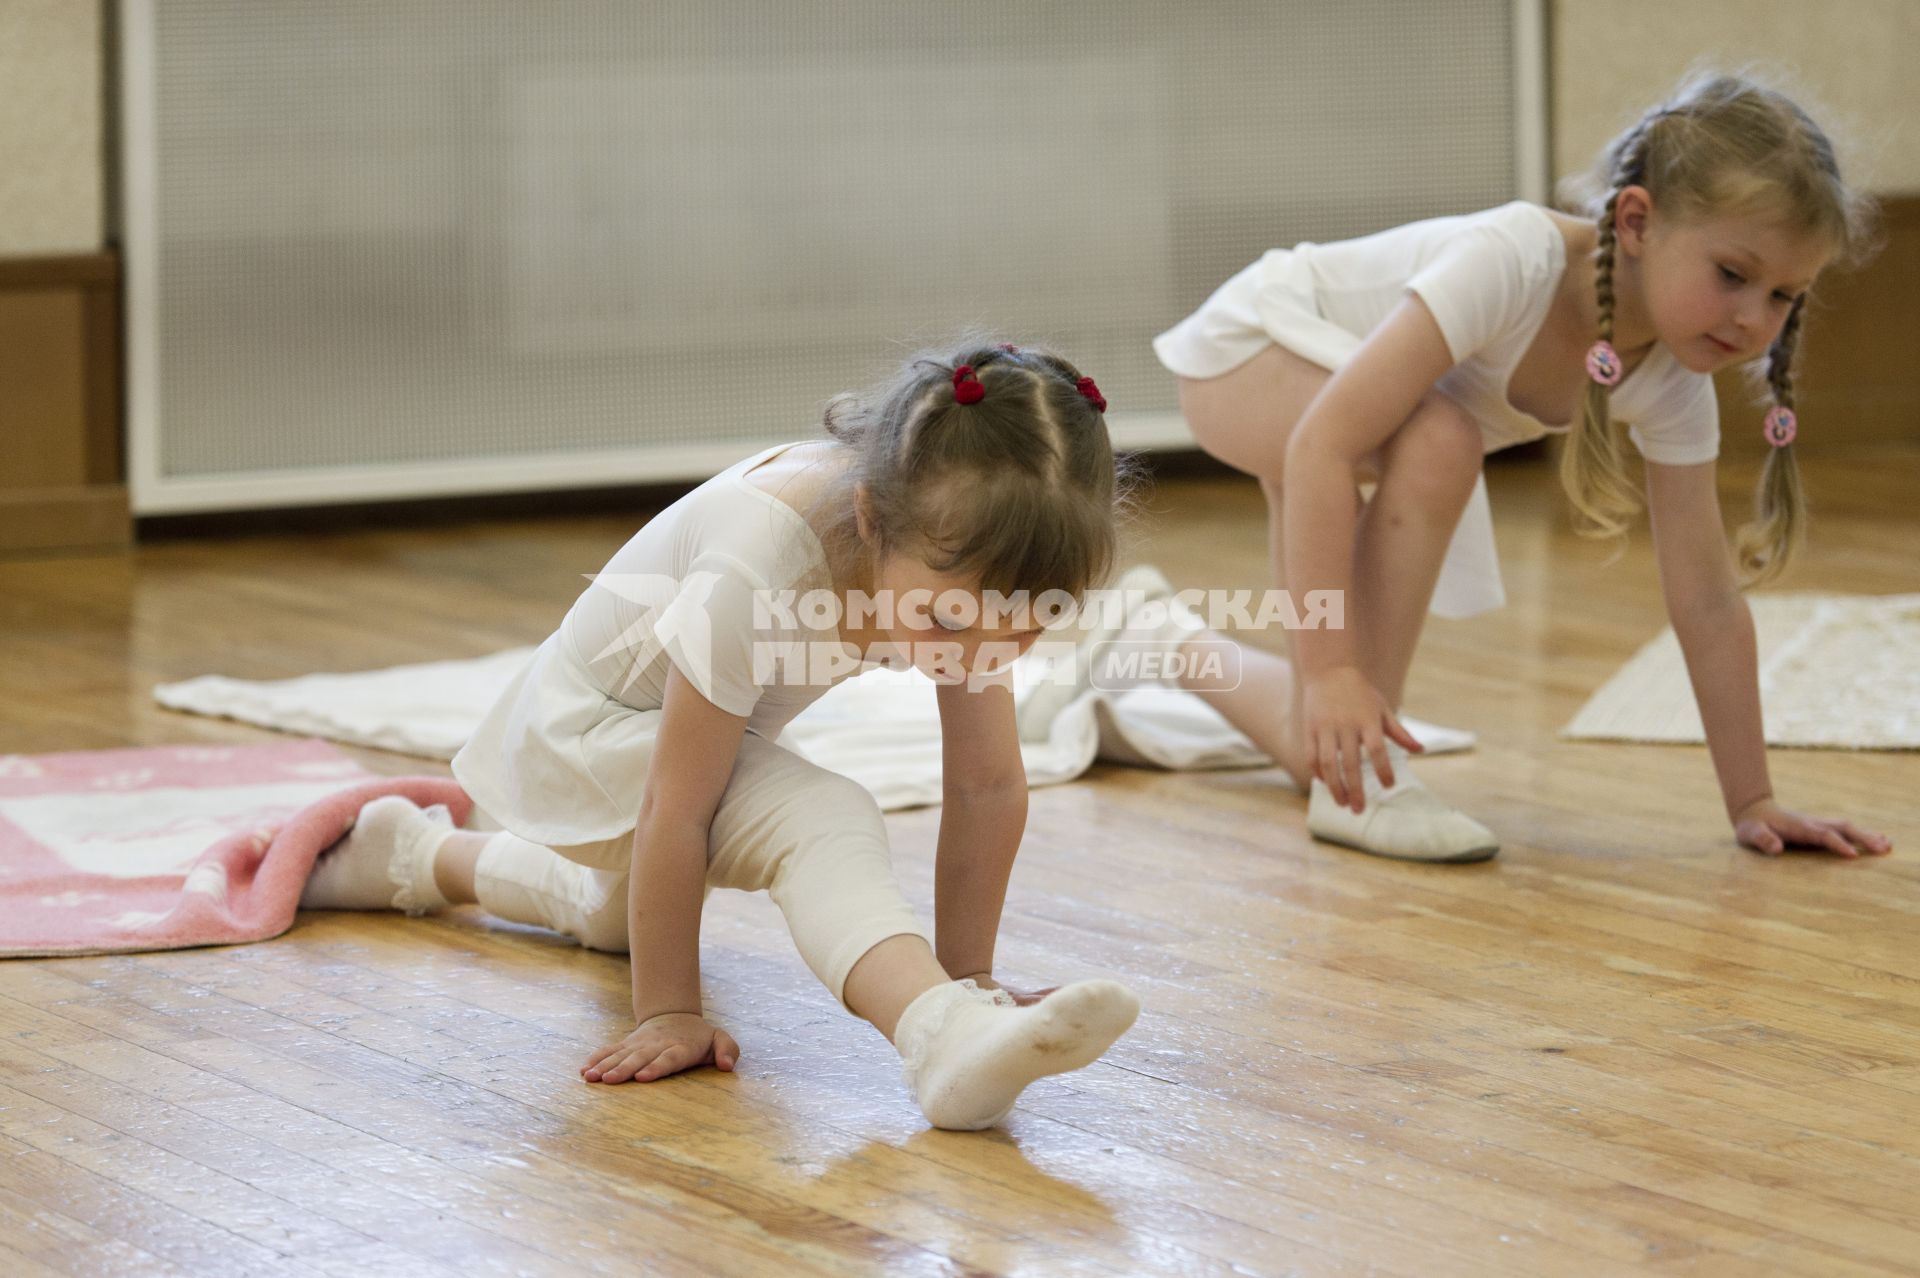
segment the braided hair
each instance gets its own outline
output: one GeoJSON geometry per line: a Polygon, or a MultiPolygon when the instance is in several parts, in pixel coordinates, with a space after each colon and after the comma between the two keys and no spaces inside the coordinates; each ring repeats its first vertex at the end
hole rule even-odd
{"type": "MultiPolygon", "coordinates": [[[[1627,472],[1618,436],[1611,426],[1610,386],[1590,380],[1582,411],[1560,455],[1561,482],[1574,506],[1579,528],[1588,536],[1621,538],[1641,506],[1638,494],[1627,472]]],[[[1615,217],[1619,195],[1626,186],[1644,184],[1647,148],[1653,121],[1649,117],[1622,136],[1609,151],[1610,189],[1598,217],[1598,252],[1596,266],[1599,338],[1611,344],[1614,333],[1614,273],[1616,250],[1615,217]]]]}
{"type": "MultiPolygon", "coordinates": [[[[1742,570],[1752,581],[1767,581],[1778,575],[1804,542],[1805,496],[1790,442],[1770,448],[1755,495],[1753,520],[1736,533],[1736,554],[1742,570]]],[[[1791,371],[1805,305],[1804,296],[1793,304],[1781,331],[1769,349],[1765,375],[1776,404],[1791,411],[1796,407],[1791,371]]]]}
{"type": "MultiPolygon", "coordinates": [[[[1596,285],[1599,339],[1612,343],[1617,205],[1628,186],[1645,188],[1664,216],[1685,220],[1744,214],[1763,215],[1830,245],[1837,260],[1856,260],[1870,251],[1872,202],[1842,183],[1831,142],[1806,112],[1788,97],[1745,76],[1708,73],[1683,86],[1673,100],[1648,112],[1609,144],[1587,185],[1598,193],[1587,205],[1597,224],[1596,285]]],[[[1627,470],[1610,412],[1610,387],[1594,381],[1561,456],[1559,471],[1582,535],[1622,539],[1643,502],[1627,470]]],[[[1748,585],[1771,578],[1783,570],[1804,537],[1805,504],[1791,443],[1771,447],[1756,494],[1754,518],[1735,537],[1739,562],[1748,585]]],[[[1790,410],[1794,405],[1793,363],[1806,302],[1796,301],[1766,358],[1765,380],[1776,405],[1790,410]]]]}

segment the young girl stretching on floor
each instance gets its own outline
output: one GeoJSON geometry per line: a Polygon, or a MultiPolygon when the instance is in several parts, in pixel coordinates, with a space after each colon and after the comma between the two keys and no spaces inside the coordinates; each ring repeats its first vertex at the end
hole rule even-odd
{"type": "Polygon", "coordinates": [[[1803,533],[1804,509],[1795,467],[1792,362],[1809,288],[1826,263],[1862,249],[1865,202],[1843,185],[1828,138],[1791,100],[1739,77],[1704,77],[1627,130],[1606,149],[1586,219],[1517,201],[1479,214],[1422,221],[1356,240],[1269,251],[1153,344],[1162,364],[1178,375],[1182,408],[1198,443],[1212,455],[1259,478],[1269,503],[1272,564],[1283,588],[1345,591],[1347,628],[1291,632],[1292,664],[1250,649],[1244,689],[1216,703],[1297,779],[1313,778],[1306,822],[1314,835],[1379,855],[1431,861],[1481,860],[1497,851],[1493,833],[1423,789],[1404,764],[1416,743],[1396,717],[1425,612],[1465,616],[1503,603],[1481,470],[1483,453],[1565,430],[1561,476],[1584,533],[1620,538],[1640,506],[1612,423],[1622,421],[1645,462],[1646,498],[1667,609],[1686,658],[1728,814],[1740,843],[1767,854],[1802,845],[1847,856],[1891,850],[1882,836],[1781,808],[1768,778],[1752,621],[1723,531],[1715,483],[1718,431],[1713,372],[1763,359],[1774,402],[1759,424],[1770,446],[1753,523],[1739,533],[1739,558],[1750,582],[1778,573],[1803,533]],[[1378,485],[1363,506],[1357,488],[1363,479],[1378,485]]]}
{"type": "Polygon", "coordinates": [[[581,1072],[589,1082],[651,1081],[704,1063],[731,1070],[740,1052],[732,1036],[703,1018],[697,942],[704,894],[715,886],[768,891],[783,913],[802,957],[827,988],[898,1047],[909,1087],[934,1126],[969,1129],[997,1123],[1030,1081],[1092,1062],[1135,1020],[1138,1000],[1113,980],[1086,981],[1018,1002],[989,977],[1003,900],[1025,822],[1027,793],[1006,663],[1033,644],[1040,627],[986,607],[984,592],[1081,595],[1104,577],[1114,552],[1116,507],[1124,498],[1095,383],[1053,354],[985,345],[948,359],[917,358],[885,387],[836,401],[825,420],[829,439],[769,448],[725,470],[661,512],[618,551],[452,761],[456,779],[506,832],[470,834],[395,797],[368,804],[349,837],[321,860],[301,902],[309,908],[401,908],[413,913],[474,901],[500,918],[552,927],[597,950],[630,951],[634,1028],[592,1054],[581,1072]],[[880,811],[868,791],[776,744],[781,728],[836,682],[903,655],[937,680],[946,790],[936,870],[936,949],[897,889],[880,811]],[[842,608],[837,617],[803,605],[818,592],[842,608]]]}

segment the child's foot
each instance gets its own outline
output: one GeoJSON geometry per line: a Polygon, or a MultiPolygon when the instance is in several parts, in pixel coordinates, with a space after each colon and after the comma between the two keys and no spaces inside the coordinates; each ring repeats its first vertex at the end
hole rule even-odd
{"type": "Polygon", "coordinates": [[[1136,995],[1112,980],[1085,981],[1063,987],[1031,1006],[1016,1006],[1004,991],[985,992],[969,980],[938,985],[915,999],[901,1015],[895,1033],[907,1084],[933,1127],[974,1131],[996,1124],[1010,1111],[1022,1090],[1038,1078],[1081,1068],[1098,1058],[1134,1022],[1140,1006],[1136,995]]]}
{"type": "Polygon", "coordinates": [[[400,795],[387,795],[363,805],[348,835],[320,856],[301,895],[301,909],[405,910],[412,915],[447,906],[433,879],[433,853],[454,828],[449,811],[443,804],[423,810],[400,795]]]}
{"type": "Polygon", "coordinates": [[[1306,824],[1315,837],[1385,858],[1438,863],[1464,863],[1488,860],[1498,852],[1498,840],[1488,828],[1431,793],[1410,770],[1405,749],[1390,744],[1389,748],[1396,784],[1389,789],[1381,785],[1370,760],[1362,765],[1365,808],[1358,815],[1335,801],[1329,788],[1317,778],[1312,781],[1306,824]]]}
{"type": "MultiPolygon", "coordinates": [[[[1103,611],[1093,627],[1063,631],[1074,638],[1071,680],[1060,679],[1061,671],[1050,671],[1048,680],[1030,689],[1018,705],[1017,718],[1021,739],[1045,741],[1055,718],[1068,705],[1097,685],[1112,690],[1122,686],[1118,678],[1095,679],[1094,660],[1116,653],[1136,655],[1144,651],[1173,652],[1205,627],[1184,605],[1174,603],[1174,589],[1159,570],[1150,565],[1138,565],[1125,572],[1110,588],[1125,601],[1125,607],[1110,613],[1103,611]],[[1131,646],[1115,650],[1114,645],[1120,641],[1131,646]]],[[[1070,660],[1063,652],[1058,661],[1070,660]]]]}

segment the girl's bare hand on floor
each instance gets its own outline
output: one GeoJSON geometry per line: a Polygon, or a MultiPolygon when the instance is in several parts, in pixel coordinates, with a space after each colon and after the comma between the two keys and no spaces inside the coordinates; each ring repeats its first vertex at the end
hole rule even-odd
{"type": "Polygon", "coordinates": [[[693,1013],[666,1013],[649,1018],[618,1041],[595,1052],[580,1071],[587,1082],[618,1083],[629,1081],[647,1082],[708,1063],[723,1071],[731,1071],[739,1057],[739,1046],[731,1036],[693,1013]]]}

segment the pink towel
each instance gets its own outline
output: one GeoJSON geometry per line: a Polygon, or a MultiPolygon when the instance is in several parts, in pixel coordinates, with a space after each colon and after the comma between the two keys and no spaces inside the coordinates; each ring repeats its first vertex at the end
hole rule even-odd
{"type": "Polygon", "coordinates": [[[454,781],[433,777],[383,777],[367,772],[331,745],[318,739],[244,747],[175,746],[0,758],[0,956],[57,955],[152,950],[258,941],[288,929],[316,855],[343,836],[363,804],[384,794],[402,794],[419,805],[446,804],[457,823],[465,821],[472,803],[454,781]]]}

